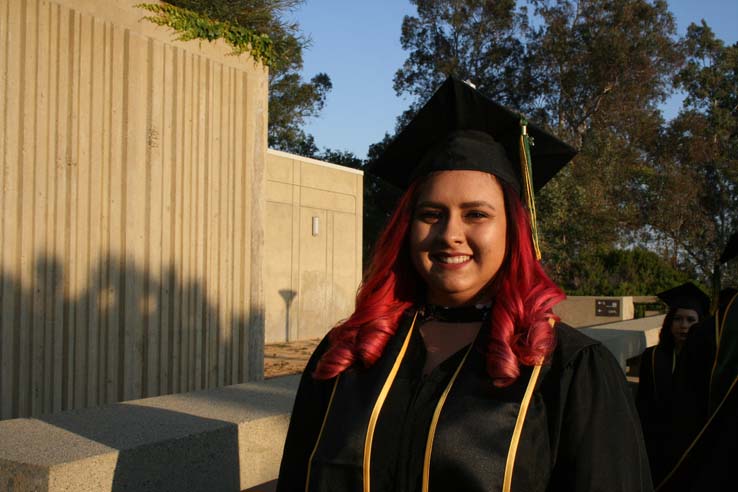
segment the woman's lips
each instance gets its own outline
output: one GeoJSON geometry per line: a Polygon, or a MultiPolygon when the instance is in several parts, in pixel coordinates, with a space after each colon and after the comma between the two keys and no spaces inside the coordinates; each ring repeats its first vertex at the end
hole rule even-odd
{"type": "Polygon", "coordinates": [[[467,264],[471,261],[472,257],[471,255],[458,255],[436,254],[431,254],[430,257],[433,263],[443,268],[450,269],[454,269],[461,268],[467,264]]]}

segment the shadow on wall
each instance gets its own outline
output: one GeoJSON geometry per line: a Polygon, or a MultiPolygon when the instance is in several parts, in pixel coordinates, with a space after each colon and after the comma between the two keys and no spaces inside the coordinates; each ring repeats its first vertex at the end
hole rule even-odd
{"type": "Polygon", "coordinates": [[[280,295],[284,301],[285,305],[285,340],[290,341],[292,337],[290,335],[290,308],[292,303],[297,295],[296,291],[289,289],[280,289],[279,292],[280,295]]]}
{"type": "Polygon", "coordinates": [[[191,391],[263,379],[264,310],[262,306],[248,306],[249,286],[227,287],[235,284],[233,274],[227,279],[187,279],[173,265],[163,266],[152,276],[149,265],[138,265],[112,254],[66,271],[62,260],[42,254],[35,259],[32,273],[22,281],[0,267],[0,419],[31,416],[165,394],[191,391]]]}

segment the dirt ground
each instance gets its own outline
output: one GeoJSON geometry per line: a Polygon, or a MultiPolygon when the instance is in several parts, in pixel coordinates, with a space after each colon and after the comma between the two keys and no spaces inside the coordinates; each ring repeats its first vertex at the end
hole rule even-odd
{"type": "Polygon", "coordinates": [[[310,356],[321,340],[317,338],[315,339],[273,344],[266,344],[264,348],[264,374],[265,378],[269,378],[301,373],[304,369],[310,356]]]}

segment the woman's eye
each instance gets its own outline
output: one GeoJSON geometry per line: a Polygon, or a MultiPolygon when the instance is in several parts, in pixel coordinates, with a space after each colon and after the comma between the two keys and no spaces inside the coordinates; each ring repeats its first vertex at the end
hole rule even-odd
{"type": "Polygon", "coordinates": [[[481,219],[486,218],[489,216],[485,213],[480,211],[471,211],[466,214],[467,219],[481,219]]]}
{"type": "Polygon", "coordinates": [[[434,222],[440,220],[442,214],[438,211],[430,210],[422,210],[416,213],[416,217],[420,220],[427,222],[434,222]]]}

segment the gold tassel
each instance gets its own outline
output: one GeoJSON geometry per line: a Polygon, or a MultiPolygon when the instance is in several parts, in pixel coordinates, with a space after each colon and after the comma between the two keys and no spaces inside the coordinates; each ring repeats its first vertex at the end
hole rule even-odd
{"type": "Polygon", "coordinates": [[[520,146],[520,155],[521,173],[523,180],[523,192],[526,205],[530,215],[530,220],[531,230],[534,248],[537,260],[541,260],[542,255],[540,250],[534,194],[532,179],[532,164],[530,152],[530,137],[527,132],[527,121],[522,117],[520,123],[521,127],[520,146]]]}

